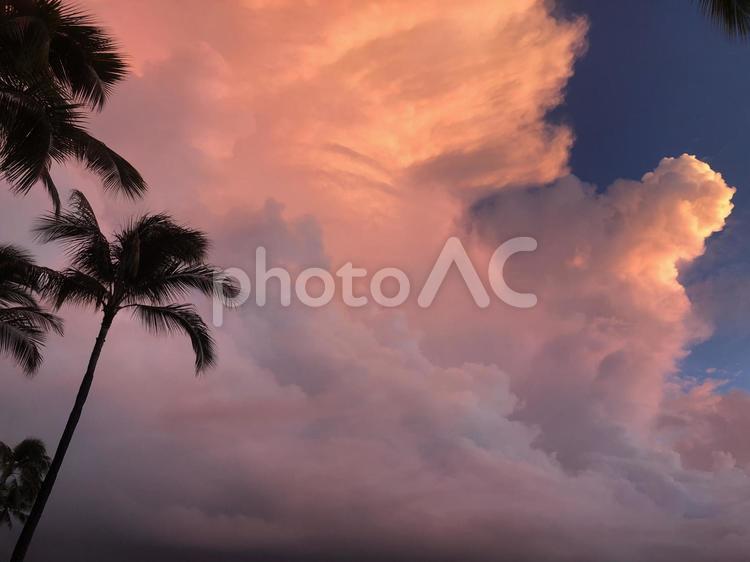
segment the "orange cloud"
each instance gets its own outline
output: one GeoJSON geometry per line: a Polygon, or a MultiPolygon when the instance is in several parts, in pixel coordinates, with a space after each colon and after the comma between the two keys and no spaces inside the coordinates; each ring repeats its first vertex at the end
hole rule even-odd
{"type": "MultiPolygon", "coordinates": [[[[95,128],[141,168],[153,188],[139,208],[166,209],[211,233],[217,262],[252,270],[255,246],[266,245],[271,261],[297,267],[353,261],[368,268],[403,266],[418,285],[449,234],[460,234],[480,267],[498,243],[518,234],[537,237],[538,251],[513,258],[507,272],[510,285],[539,295],[537,308],[517,311],[498,303],[479,311],[453,277],[430,310],[241,308],[219,332],[221,367],[203,380],[192,381],[186,342],[166,340],[157,344],[124,318],[114,327],[92,398],[57,501],[89,515],[70,524],[69,512],[49,512],[47,541],[38,550],[59,557],[59,543],[101,559],[184,560],[198,548],[208,561],[269,552],[285,559],[367,553],[391,560],[445,556],[464,559],[740,559],[748,551],[746,451],[736,440],[720,436],[728,423],[744,424],[743,399],[719,398],[714,388],[687,389],[674,380],[678,360],[709,330],[695,313],[678,278],[680,265],[700,257],[707,237],[723,228],[734,192],[719,175],[693,156],[666,159],[639,181],[621,180],[601,191],[567,174],[573,130],[544,119],[563,99],[564,87],[585,47],[586,21],[559,19],[543,0],[443,2],[134,0],[130,2],[86,1],[132,53],[135,74],[95,121],[95,128]]],[[[76,387],[94,325],[86,315],[71,313],[67,339],[50,346],[47,368],[33,384],[11,376],[0,397],[0,425],[54,439],[76,387]]],[[[62,185],[84,186],[108,227],[134,211],[134,206],[101,198],[90,177],[73,168],[59,171],[62,185]]],[[[2,200],[0,227],[18,234],[34,208],[2,200]]]]}

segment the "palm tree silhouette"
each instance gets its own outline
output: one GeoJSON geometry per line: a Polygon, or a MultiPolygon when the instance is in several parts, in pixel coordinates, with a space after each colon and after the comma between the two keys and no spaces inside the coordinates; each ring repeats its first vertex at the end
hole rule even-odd
{"type": "MultiPolygon", "coordinates": [[[[215,363],[214,344],[207,327],[192,305],[174,303],[194,289],[213,296],[217,269],[204,263],[208,242],[203,233],[177,224],[166,214],[150,214],[133,220],[109,241],[102,233],[92,208],[82,193],[74,190],[70,199],[70,209],[57,214],[47,214],[34,229],[42,242],[58,241],[62,243],[71,259],[71,266],[58,274],[49,276],[44,288],[46,294],[58,307],[65,303],[91,306],[102,312],[101,326],[80,388],[50,468],[14,550],[11,561],[18,562],[23,559],[49,496],[80,417],[93,380],[94,372],[109,330],[115,317],[120,311],[128,309],[153,333],[181,332],[189,337],[195,356],[196,375],[215,363]]],[[[220,293],[227,295],[237,292],[233,286],[224,284],[220,293]]]]}
{"type": "Polygon", "coordinates": [[[34,297],[32,290],[40,290],[40,284],[43,277],[43,270],[34,265],[31,255],[14,246],[0,245],[0,353],[12,356],[28,375],[33,375],[42,363],[41,349],[50,330],[62,334],[62,323],[59,318],[41,308],[34,297]]]}
{"type": "Polygon", "coordinates": [[[59,194],[50,173],[51,163],[75,158],[102,178],[105,189],[117,191],[133,198],[141,195],[148,187],[138,171],[123,158],[87,132],[85,125],[86,109],[101,110],[114,85],[126,76],[126,65],[113,40],[85,13],[63,6],[61,0],[0,0],[0,169],[14,191],[25,194],[38,182],[45,187],[57,212],[60,206],[59,194]]]}
{"type": "Polygon", "coordinates": [[[699,7],[709,18],[722,28],[727,35],[733,38],[747,38],[750,34],[750,0],[698,0],[699,7]]]}
{"type": "Polygon", "coordinates": [[[44,478],[49,468],[50,460],[43,442],[37,439],[26,439],[12,448],[0,441],[0,524],[7,524],[10,528],[14,519],[22,523],[26,521],[27,517],[44,478]]]}

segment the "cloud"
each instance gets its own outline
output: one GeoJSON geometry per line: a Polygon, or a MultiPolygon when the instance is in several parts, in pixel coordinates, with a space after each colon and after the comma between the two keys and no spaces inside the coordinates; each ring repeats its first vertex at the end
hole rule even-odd
{"type": "Polygon", "coordinates": [[[284,204],[291,215],[312,214],[322,223],[325,244],[336,254],[380,258],[405,243],[413,254],[420,251],[421,241],[410,242],[417,224],[429,230],[447,230],[458,209],[451,192],[501,185],[551,181],[567,170],[567,159],[573,136],[569,126],[548,124],[544,115],[562,101],[562,93],[575,59],[584,49],[585,20],[564,21],[552,17],[542,2],[524,0],[500,3],[475,0],[460,7],[431,2],[314,2],[307,4],[279,2],[227,2],[206,14],[202,3],[93,3],[93,8],[131,50],[140,76],[125,84],[95,126],[140,165],[153,187],[150,198],[162,206],[162,194],[183,193],[183,198],[166,197],[170,207],[205,220],[205,211],[195,212],[199,205],[217,216],[236,209],[254,210],[270,196],[284,204]],[[175,29],[169,14],[179,9],[186,25],[175,29]],[[152,16],[147,24],[131,16],[148,11],[152,16]]]}
{"type": "MultiPolygon", "coordinates": [[[[220,367],[203,379],[193,379],[188,342],[177,339],[153,340],[124,315],[112,330],[88,406],[34,548],[36,556],[99,560],[347,560],[451,559],[566,560],[742,559],[747,550],[747,456],[741,441],[725,429],[744,422],[742,392],[721,397],[713,387],[689,385],[678,377],[677,363],[710,329],[687,297],[678,272],[704,252],[705,239],[724,227],[734,192],[716,172],[691,155],[665,160],[639,181],[621,180],[601,190],[567,174],[573,130],[547,121],[546,114],[563,101],[564,88],[585,45],[586,21],[558,19],[543,1],[445,3],[353,2],[98,2],[88,4],[114,29],[133,56],[136,72],[93,124],[97,132],[139,165],[153,188],[137,209],[165,209],[211,233],[215,261],[253,271],[255,246],[266,245],[271,262],[297,267],[354,261],[365,267],[402,266],[416,280],[423,279],[448,235],[459,234],[478,265],[485,263],[497,244],[514,235],[538,238],[539,250],[511,259],[507,273],[511,286],[538,293],[540,306],[523,312],[498,303],[479,311],[453,275],[429,311],[407,306],[401,310],[248,306],[229,315],[218,335],[220,367]]],[[[24,380],[4,361],[0,417],[4,440],[36,433],[54,444],[75,392],[97,322],[87,314],[70,311],[66,340],[50,342],[45,370],[32,382],[24,380]]],[[[100,196],[91,177],[72,167],[59,171],[64,185],[83,185],[109,229],[135,208],[100,196]]],[[[34,206],[0,207],[15,235],[34,206]]]]}
{"type": "MultiPolygon", "coordinates": [[[[664,159],[654,171],[645,175],[640,182],[620,180],[601,192],[571,176],[548,187],[497,193],[475,205],[471,216],[479,237],[495,244],[519,233],[536,237],[540,249],[519,259],[524,263],[509,271],[510,284],[538,294],[540,305],[532,311],[508,311],[501,319],[489,318],[484,330],[496,339],[514,341],[519,322],[523,322],[524,346],[520,351],[511,351],[519,380],[517,390],[526,405],[522,418],[545,429],[540,443],[577,468],[586,466],[585,457],[603,448],[608,452],[628,450],[648,430],[661,406],[666,380],[677,372],[677,363],[695,342],[710,333],[703,319],[695,315],[679,278],[679,268],[703,254],[705,238],[721,229],[731,209],[733,190],[705,164],[690,156],[664,159]]],[[[487,360],[502,361],[502,356],[489,354],[487,360]]]]}
{"type": "MultiPolygon", "coordinates": [[[[362,556],[438,559],[447,552],[479,560],[491,553],[502,559],[602,559],[704,558],[707,553],[738,560],[746,547],[737,500],[746,494],[747,477],[721,456],[720,472],[705,477],[690,469],[689,444],[678,443],[674,450],[657,444],[658,432],[645,432],[642,406],[631,408],[641,389],[675,392],[686,405],[672,407],[692,427],[700,401],[668,384],[665,378],[692,337],[689,304],[672,265],[701,254],[703,237],[722,227],[733,191],[703,163],[685,156],[664,161],[640,182],[618,182],[602,194],[571,176],[543,190],[502,191],[472,210],[475,227],[487,243],[535,215],[541,253],[512,272],[517,283],[534,281],[542,303],[514,341],[515,353],[485,361],[442,367],[421,350],[408,314],[369,310],[357,317],[342,309],[244,309],[231,316],[225,330],[219,331],[223,367],[205,379],[190,383],[186,342],[165,340],[158,353],[135,363],[131,349],[146,349],[154,343],[123,318],[109,339],[118,343],[109,347],[79,441],[84,446],[68,465],[67,478],[47,522],[51,546],[63,535],[84,537],[96,528],[110,538],[86,547],[101,557],[123,540],[143,558],[178,559],[187,551],[204,552],[207,560],[251,559],[260,552],[304,560],[310,551],[332,559],[362,556]],[[65,516],[71,505],[94,516],[72,531],[65,516]],[[558,228],[584,213],[590,219],[569,231],[558,228]],[[660,282],[646,295],[640,293],[644,277],[660,282]],[[609,392],[609,377],[622,377],[621,392],[609,392]],[[87,482],[101,482],[95,493],[80,495],[87,482]],[[576,240],[590,243],[582,262],[576,240]],[[531,330],[536,351],[523,346],[531,330]],[[125,462],[132,455],[151,460],[145,463],[125,462]],[[612,254],[608,248],[639,249],[612,254]],[[494,220],[511,215],[516,222],[494,220]]],[[[315,220],[289,221],[277,204],[270,204],[226,230],[225,253],[258,240],[274,239],[276,258],[285,263],[307,263],[325,259],[315,220]]],[[[511,337],[515,318],[492,316],[495,338],[511,337]]],[[[64,414],[58,389],[43,386],[41,401],[64,414]]],[[[50,358],[56,366],[77,362],[61,349],[50,358]]],[[[646,400],[648,414],[664,416],[659,400],[646,400]]],[[[478,336],[486,326],[467,324],[466,329],[478,336]]],[[[11,408],[8,419],[23,417],[11,408]]]]}

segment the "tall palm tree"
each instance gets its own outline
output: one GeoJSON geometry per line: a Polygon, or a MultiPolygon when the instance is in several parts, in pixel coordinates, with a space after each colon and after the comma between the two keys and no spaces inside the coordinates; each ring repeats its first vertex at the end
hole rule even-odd
{"type": "Polygon", "coordinates": [[[50,464],[50,460],[43,442],[37,439],[26,439],[12,448],[0,441],[0,524],[6,524],[11,527],[14,518],[21,523],[25,522],[50,464]]]}
{"type": "MultiPolygon", "coordinates": [[[[92,208],[82,193],[73,191],[69,209],[58,214],[49,214],[41,219],[35,230],[42,242],[58,241],[62,243],[71,259],[71,266],[57,275],[51,275],[45,286],[46,294],[58,307],[65,303],[91,306],[102,313],[101,325],[84,377],[48,474],[18,541],[11,560],[17,562],[23,559],[48,498],[81,415],[108,332],[117,313],[128,309],[153,333],[181,332],[189,337],[195,356],[196,375],[215,362],[214,344],[207,327],[192,305],[174,303],[194,290],[213,296],[217,269],[204,263],[208,244],[206,237],[200,232],[177,224],[166,214],[146,215],[133,220],[109,241],[101,231],[92,208]]],[[[219,292],[231,295],[237,291],[229,286],[219,292]]]]}
{"type": "Polygon", "coordinates": [[[750,37],[750,0],[698,0],[699,7],[707,16],[724,30],[727,35],[733,38],[740,38],[742,39],[750,37]]]}
{"type": "Polygon", "coordinates": [[[42,359],[41,349],[50,330],[62,334],[62,323],[60,319],[41,308],[34,297],[32,291],[40,289],[42,270],[35,265],[30,255],[21,249],[7,245],[0,245],[0,354],[12,356],[28,375],[33,375],[41,365],[42,359]]]}
{"type": "Polygon", "coordinates": [[[0,170],[16,192],[27,193],[36,183],[41,183],[49,193],[56,211],[60,205],[59,194],[50,173],[52,163],[76,159],[102,178],[105,189],[119,191],[130,197],[138,197],[147,189],[146,183],[136,169],[123,158],[87,132],[85,125],[86,109],[101,110],[114,85],[126,76],[126,65],[114,42],[86,13],[64,6],[60,0],[0,0],[0,170]]]}

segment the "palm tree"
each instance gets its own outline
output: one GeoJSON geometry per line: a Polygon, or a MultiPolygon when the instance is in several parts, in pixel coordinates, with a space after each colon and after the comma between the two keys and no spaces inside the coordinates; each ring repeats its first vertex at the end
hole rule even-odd
{"type": "Polygon", "coordinates": [[[30,255],[19,248],[0,244],[0,353],[12,356],[28,375],[33,375],[41,365],[42,359],[41,351],[47,334],[50,330],[62,334],[62,323],[60,319],[41,308],[34,297],[32,291],[39,290],[43,270],[35,266],[30,255]]]}
{"type": "Polygon", "coordinates": [[[37,439],[26,439],[12,448],[0,441],[0,524],[6,524],[11,527],[14,518],[23,524],[26,520],[35,498],[42,484],[43,479],[49,468],[50,460],[43,442],[37,439]]]}
{"type": "Polygon", "coordinates": [[[708,17],[723,29],[729,37],[743,39],[750,36],[750,0],[698,0],[699,7],[708,17]]]}
{"type": "Polygon", "coordinates": [[[86,109],[101,110],[114,85],[126,76],[126,65],[113,40],[85,13],[64,6],[60,0],[0,0],[0,170],[15,192],[26,194],[36,183],[41,183],[49,193],[56,211],[60,205],[59,194],[50,173],[52,163],[76,159],[102,178],[105,189],[114,190],[133,198],[142,195],[147,187],[140,173],[123,158],[87,132],[85,125],[86,109]]]}
{"type": "MultiPolygon", "coordinates": [[[[131,221],[109,241],[101,231],[92,208],[82,193],[74,191],[70,200],[70,209],[58,214],[47,214],[35,228],[41,242],[60,241],[71,258],[71,266],[57,275],[50,275],[45,287],[46,294],[58,307],[65,303],[91,306],[102,313],[101,325],[84,377],[48,474],[18,541],[11,560],[17,562],[23,559],[51,491],[83,409],[106,337],[115,317],[120,311],[128,309],[153,333],[181,332],[189,337],[195,356],[196,375],[215,362],[214,344],[207,327],[192,305],[174,303],[194,289],[208,295],[214,295],[214,280],[218,271],[204,262],[208,244],[206,237],[200,232],[177,224],[166,214],[146,215],[131,221]]],[[[229,285],[218,292],[225,294],[235,294],[235,288],[229,285]]]]}

